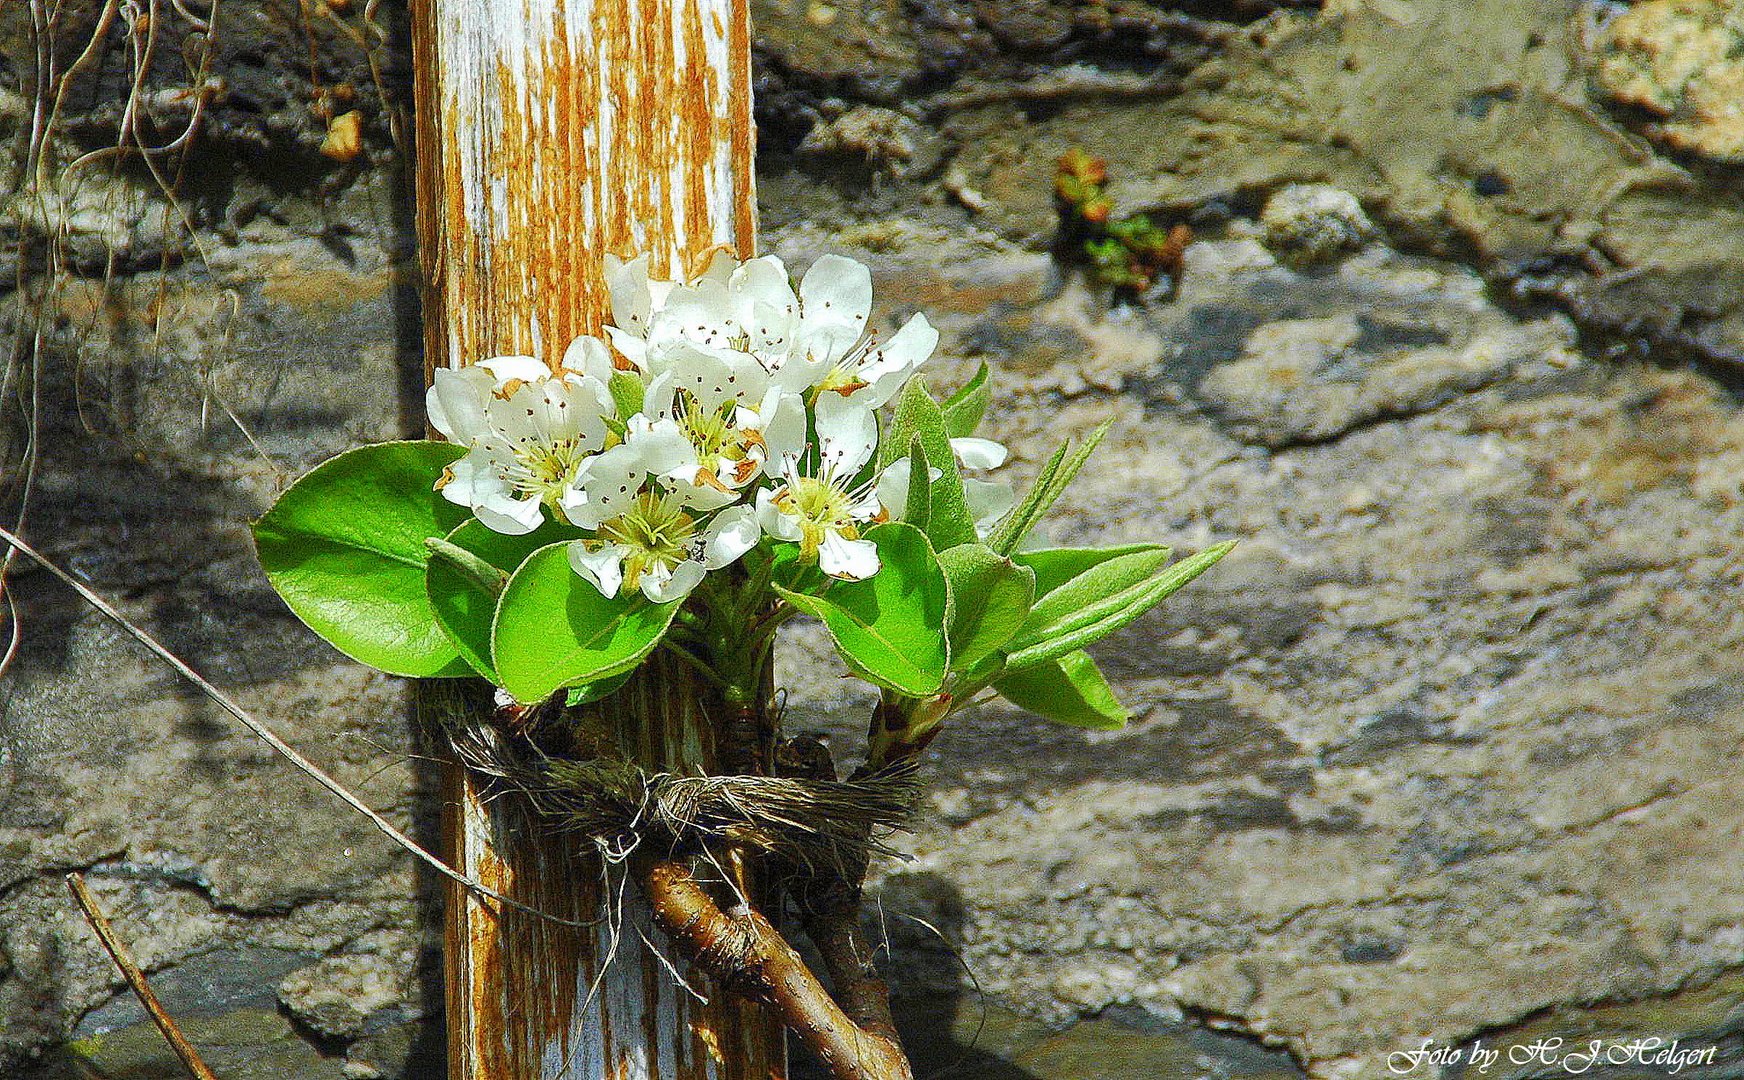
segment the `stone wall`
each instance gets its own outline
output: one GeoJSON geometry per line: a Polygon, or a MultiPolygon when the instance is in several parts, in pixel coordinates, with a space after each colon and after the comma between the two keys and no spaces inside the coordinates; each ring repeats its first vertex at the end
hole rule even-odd
{"type": "MultiPolygon", "coordinates": [[[[1119,734],[1064,731],[997,702],[965,716],[938,744],[913,860],[881,869],[878,912],[921,1068],[986,1078],[1389,1075],[1387,1053],[1423,1044],[1656,1034],[1721,1049],[1709,1076],[1737,1074],[1744,995],[1744,849],[1732,762],[1744,733],[1741,591],[1744,224],[1734,56],[1744,23],[1724,2],[1650,0],[1630,6],[1527,0],[1331,0],[1322,8],[1257,2],[758,0],[764,246],[799,266],[828,249],[870,262],[888,321],[922,309],[945,331],[936,380],[952,386],[986,360],[1001,404],[990,421],[1026,479],[1060,441],[1112,415],[1115,432],[1049,527],[1060,542],[1243,542],[1216,570],[1097,653],[1138,717],[1119,734]],[[1178,286],[1121,305],[1055,256],[1051,162],[1074,144],[1108,158],[1118,203],[1197,230],[1178,286]]],[[[0,304],[27,345],[8,379],[4,484],[12,521],[35,447],[25,531],[392,817],[430,837],[435,804],[402,685],[344,662],[289,617],[254,568],[245,526],[298,471],[345,446],[419,430],[416,286],[396,111],[406,106],[401,16],[384,4],[378,37],[360,4],[225,6],[212,50],[202,131],[171,174],[97,154],[42,198],[22,198],[36,92],[27,7],[0,6],[0,125],[15,163],[0,304]],[[362,151],[348,161],[322,154],[331,118],[358,111],[362,151]]],[[[24,645],[0,683],[0,1074],[174,1076],[173,1067],[69,904],[60,875],[80,868],[225,1080],[440,1074],[434,887],[386,844],[39,573],[13,568],[24,645]]],[[[868,698],[855,684],[812,677],[826,645],[801,626],[781,664],[790,724],[852,747],[868,698]]],[[[48,158],[61,163],[116,143],[129,67],[120,30],[68,96],[48,158]]],[[[140,138],[164,143],[181,129],[203,36],[166,5],[140,138]]],[[[57,45],[64,71],[102,4],[67,4],[57,45]]]]}

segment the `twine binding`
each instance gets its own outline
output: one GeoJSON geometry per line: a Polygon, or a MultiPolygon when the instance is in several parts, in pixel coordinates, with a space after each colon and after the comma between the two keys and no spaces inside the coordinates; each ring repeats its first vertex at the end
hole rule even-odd
{"type": "Polygon", "coordinates": [[[457,761],[489,780],[488,798],[515,797],[554,830],[591,839],[604,852],[626,853],[647,843],[677,852],[704,852],[726,842],[810,871],[852,872],[874,854],[903,856],[887,842],[893,832],[904,830],[921,790],[917,766],[910,760],[866,776],[845,780],[745,775],[686,776],[646,770],[630,762],[605,758],[580,759],[551,755],[529,740],[477,723],[445,725],[446,740],[457,761]]]}

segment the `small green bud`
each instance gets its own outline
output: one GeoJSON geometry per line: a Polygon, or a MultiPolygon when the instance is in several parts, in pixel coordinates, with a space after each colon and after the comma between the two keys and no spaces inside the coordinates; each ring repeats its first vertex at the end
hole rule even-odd
{"type": "Polygon", "coordinates": [[[492,597],[500,596],[509,580],[509,575],[472,552],[443,538],[429,536],[425,543],[433,558],[442,560],[492,597]]]}

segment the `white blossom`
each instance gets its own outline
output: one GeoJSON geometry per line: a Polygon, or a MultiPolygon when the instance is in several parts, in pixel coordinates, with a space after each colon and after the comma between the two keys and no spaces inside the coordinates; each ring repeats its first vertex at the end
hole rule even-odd
{"type": "Polygon", "coordinates": [[[759,532],[752,507],[742,505],[720,512],[705,524],[692,515],[677,497],[648,491],[637,495],[625,512],[597,526],[596,538],[572,542],[568,549],[569,562],[575,572],[595,585],[605,597],[615,597],[622,590],[639,589],[649,601],[660,604],[685,598],[704,579],[706,572],[730,565],[756,544],[759,532]]]}
{"type": "MultiPolygon", "coordinates": [[[[452,442],[467,447],[467,455],[452,465],[439,484],[445,499],[469,507],[486,526],[509,535],[530,532],[542,522],[544,506],[567,512],[586,463],[604,447],[608,429],[604,417],[614,409],[608,389],[598,376],[568,366],[556,373],[534,357],[506,356],[487,359],[467,368],[437,370],[426,399],[431,424],[452,442]]],[[[578,351],[573,359],[584,366],[590,358],[578,351]]]]}
{"type": "Polygon", "coordinates": [[[777,472],[782,454],[797,451],[805,438],[806,419],[803,401],[772,386],[759,364],[739,354],[717,354],[687,344],[673,350],[667,367],[647,384],[642,412],[628,422],[626,439],[664,486],[678,493],[687,506],[707,510],[734,503],[749,485],[777,472]]]}
{"type": "Polygon", "coordinates": [[[826,390],[864,409],[883,406],[932,353],[939,336],[922,315],[915,315],[885,343],[867,333],[871,302],[871,278],[865,265],[829,253],[816,260],[802,279],[796,296],[783,262],[773,255],[738,263],[719,252],[702,276],[684,285],[649,281],[645,256],[627,263],[607,257],[607,277],[616,325],[607,331],[614,348],[639,370],[654,378],[697,350],[716,356],[729,367],[742,368],[751,360],[781,389],[819,399],[826,390]]]}
{"type": "MultiPolygon", "coordinates": [[[[679,282],[650,280],[647,259],[605,261],[613,325],[572,342],[556,372],[531,356],[494,357],[470,367],[438,372],[427,400],[432,424],[466,451],[439,485],[446,499],[469,507],[490,528],[519,535],[538,527],[547,512],[582,532],[568,550],[571,566],[609,597],[632,589],[659,603],[687,596],[711,571],[729,566],[766,535],[799,545],[802,555],[836,578],[862,579],[879,570],[876,548],[861,532],[905,501],[907,461],[898,461],[873,483],[862,479],[879,440],[875,411],[889,402],[935,349],[939,333],[919,314],[883,340],[869,332],[872,276],[863,264],[836,255],[820,255],[795,287],[782,260],[770,255],[740,263],[722,250],[695,279],[679,282]]],[[[952,441],[963,468],[990,468],[1003,462],[1004,448],[986,439],[952,441]]],[[[1000,487],[969,479],[969,499],[982,510],[993,504],[982,490],[1000,487]]]]}
{"type": "Polygon", "coordinates": [[[855,489],[852,482],[870,458],[875,443],[828,429],[820,417],[817,467],[808,474],[801,469],[799,456],[790,454],[784,458],[780,486],[758,491],[757,515],[764,532],[778,539],[799,542],[801,559],[816,559],[821,570],[832,577],[856,580],[869,577],[880,569],[875,544],[860,537],[861,528],[881,516],[879,500],[867,484],[855,489]]]}

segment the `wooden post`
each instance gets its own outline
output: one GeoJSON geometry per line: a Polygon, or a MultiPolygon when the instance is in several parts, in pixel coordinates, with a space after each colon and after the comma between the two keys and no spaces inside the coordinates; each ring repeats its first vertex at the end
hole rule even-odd
{"type": "MultiPolygon", "coordinates": [[[[598,332],[608,313],[602,256],[648,254],[654,276],[682,276],[719,244],[749,258],[755,238],[748,0],[413,0],[418,220],[424,270],[427,366],[524,353],[556,364],[573,335],[598,332]]],[[[700,1003],[643,944],[643,935],[662,944],[632,886],[624,890],[625,924],[579,931],[511,912],[502,915],[458,891],[451,892],[446,936],[451,1080],[765,1080],[785,1074],[781,1030],[762,1010],[736,1001],[695,971],[684,975],[709,1001],[700,1003]]],[[[607,910],[598,860],[586,845],[539,834],[508,802],[487,804],[463,770],[448,769],[448,853],[458,868],[537,908],[573,918],[601,919],[607,910]]],[[[696,771],[710,767],[714,740],[697,703],[705,697],[684,668],[655,661],[606,705],[638,760],[651,767],[696,771]]],[[[472,708],[448,687],[426,687],[429,708],[472,708]]]]}

